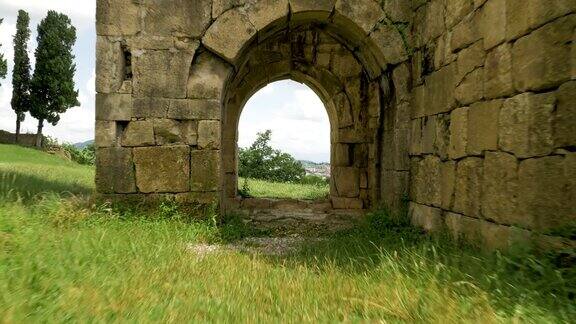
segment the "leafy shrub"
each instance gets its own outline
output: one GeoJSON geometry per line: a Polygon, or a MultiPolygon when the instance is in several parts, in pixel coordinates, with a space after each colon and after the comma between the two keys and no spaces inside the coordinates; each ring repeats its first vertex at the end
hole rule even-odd
{"type": "Polygon", "coordinates": [[[258,133],[256,141],[248,148],[241,148],[239,152],[239,177],[266,180],[276,182],[300,182],[306,173],[304,168],[301,163],[288,154],[272,148],[269,144],[272,134],[271,130],[267,130],[263,133],[258,133]]]}
{"type": "Polygon", "coordinates": [[[61,147],[70,154],[72,160],[80,164],[87,165],[93,165],[95,162],[95,148],[93,144],[91,144],[82,149],[80,149],[75,146],[71,144],[63,144],[61,147]]]}

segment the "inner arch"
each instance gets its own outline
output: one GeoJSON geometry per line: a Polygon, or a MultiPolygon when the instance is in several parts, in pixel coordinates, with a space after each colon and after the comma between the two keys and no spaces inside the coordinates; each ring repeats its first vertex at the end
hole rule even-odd
{"type": "Polygon", "coordinates": [[[289,79],[273,82],[260,89],[248,100],[243,109],[240,117],[238,147],[248,147],[255,141],[257,132],[262,132],[268,129],[272,130],[272,138],[271,143],[273,147],[290,154],[299,160],[309,160],[315,162],[330,162],[330,122],[324,104],[315,92],[306,85],[289,79]]]}

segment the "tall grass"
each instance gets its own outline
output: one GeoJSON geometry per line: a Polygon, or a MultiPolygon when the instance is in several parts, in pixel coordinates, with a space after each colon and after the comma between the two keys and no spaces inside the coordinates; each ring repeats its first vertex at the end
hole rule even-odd
{"type": "Polygon", "coordinates": [[[186,248],[191,243],[200,242],[217,243],[223,240],[221,227],[209,220],[192,222],[178,217],[167,217],[165,211],[116,210],[105,206],[90,206],[82,199],[64,199],[50,195],[36,198],[33,205],[12,202],[0,204],[0,314],[4,320],[18,322],[88,321],[179,322],[187,321],[298,322],[370,321],[415,322],[495,322],[506,321],[569,322],[576,314],[573,298],[574,281],[565,270],[556,268],[548,260],[527,256],[484,255],[473,249],[430,238],[413,229],[391,226],[376,231],[370,222],[356,229],[330,236],[323,241],[309,241],[301,251],[291,255],[271,257],[224,250],[199,257],[186,248]]]}
{"type": "Polygon", "coordinates": [[[248,193],[251,197],[264,198],[300,199],[307,200],[315,200],[327,198],[329,195],[329,184],[309,184],[287,183],[276,183],[263,180],[239,178],[238,183],[240,188],[243,189],[245,183],[247,183],[248,193]]]}
{"type": "MultiPolygon", "coordinates": [[[[92,205],[84,193],[62,195],[79,184],[90,190],[90,181],[84,182],[81,170],[57,160],[47,161],[45,177],[68,172],[80,172],[69,178],[64,174],[63,187],[51,186],[39,189],[25,199],[0,199],[0,317],[3,322],[182,322],[206,321],[221,322],[445,322],[532,322],[567,323],[576,318],[576,277],[573,267],[563,267],[547,256],[484,254],[471,247],[459,245],[443,238],[431,238],[383,212],[374,213],[357,228],[307,242],[297,253],[281,256],[254,255],[226,249],[200,256],[190,251],[189,244],[230,242],[255,233],[236,219],[222,219],[209,208],[199,219],[176,204],[166,203],[155,209],[144,210],[129,206],[92,205]]],[[[36,162],[13,160],[8,164],[11,169],[36,162]]],[[[83,169],[87,178],[92,175],[90,169],[83,169]]]]}

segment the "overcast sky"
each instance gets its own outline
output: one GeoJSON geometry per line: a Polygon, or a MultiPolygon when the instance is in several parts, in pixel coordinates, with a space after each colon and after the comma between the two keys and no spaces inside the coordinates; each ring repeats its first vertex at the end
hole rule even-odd
{"type": "MultiPolygon", "coordinates": [[[[44,133],[62,141],[74,143],[93,139],[94,135],[95,26],[95,1],[61,0],[0,0],[0,18],[5,18],[0,28],[0,50],[8,60],[8,77],[0,82],[0,129],[11,131],[15,131],[15,116],[10,106],[12,89],[11,78],[13,59],[13,48],[12,38],[16,31],[17,9],[24,9],[30,14],[32,35],[29,47],[31,61],[34,66],[34,50],[36,46],[36,27],[50,8],[68,15],[77,30],[77,40],[74,51],[77,72],[75,77],[76,87],[79,91],[80,107],[73,107],[63,114],[57,126],[46,125],[44,133]]],[[[270,128],[273,132],[272,139],[273,146],[290,153],[297,158],[320,162],[329,161],[329,124],[327,114],[321,101],[307,86],[291,81],[281,81],[270,84],[255,94],[248,102],[241,117],[239,146],[247,146],[256,138],[256,133],[270,128]]],[[[28,115],[22,126],[22,132],[35,132],[38,122],[28,115]]]]}

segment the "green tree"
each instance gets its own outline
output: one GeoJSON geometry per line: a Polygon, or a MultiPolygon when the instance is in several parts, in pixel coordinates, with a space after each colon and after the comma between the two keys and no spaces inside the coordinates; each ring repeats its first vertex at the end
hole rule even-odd
{"type": "MultiPolygon", "coordinates": [[[[2,53],[0,53],[0,79],[4,79],[6,77],[7,71],[7,61],[4,57],[2,53]]],[[[0,25],[2,24],[3,20],[4,19],[0,18],[0,25]]],[[[0,42],[0,49],[2,45],[0,42]]],[[[0,85],[1,87],[1,83],[0,85]]]]}
{"type": "Polygon", "coordinates": [[[305,175],[305,170],[300,162],[294,159],[291,155],[272,148],[269,143],[271,139],[272,131],[267,129],[265,132],[257,134],[257,140],[248,148],[239,150],[239,176],[249,178],[260,179],[278,182],[300,182],[305,175]]]}
{"type": "Polygon", "coordinates": [[[75,88],[73,77],[76,69],[72,52],[72,48],[76,40],[76,30],[67,16],[51,10],[38,26],[37,47],[35,52],[36,64],[31,82],[31,115],[38,120],[36,147],[42,146],[42,131],[45,120],[55,126],[58,122],[61,114],[71,107],[80,105],[77,99],[78,92],[75,88]]]}
{"type": "Polygon", "coordinates": [[[12,79],[13,90],[11,104],[12,108],[16,115],[16,133],[15,138],[17,144],[20,132],[20,124],[25,118],[25,114],[30,108],[30,61],[27,49],[27,44],[30,38],[30,34],[29,23],[30,19],[28,13],[23,10],[19,10],[17,21],[17,30],[13,40],[14,46],[14,65],[12,79]]]}

